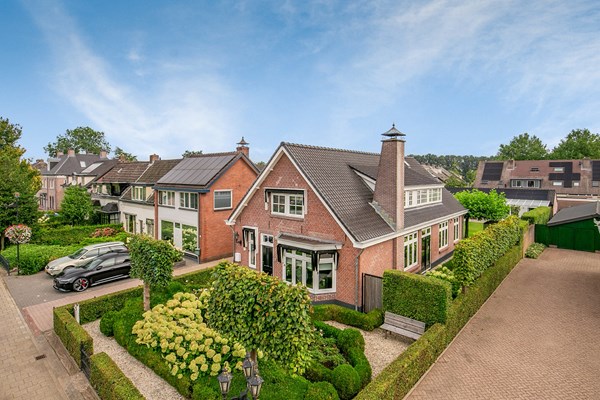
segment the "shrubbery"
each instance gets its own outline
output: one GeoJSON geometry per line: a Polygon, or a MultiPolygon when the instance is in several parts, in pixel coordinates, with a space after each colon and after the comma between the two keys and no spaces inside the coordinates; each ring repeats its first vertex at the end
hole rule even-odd
{"type": "Polygon", "coordinates": [[[527,249],[524,255],[528,258],[536,259],[539,257],[546,247],[547,246],[541,243],[532,243],[527,249]]]}
{"type": "Polygon", "coordinates": [[[552,212],[552,208],[545,206],[541,206],[543,207],[538,207],[534,209],[524,213],[521,217],[521,219],[525,220],[532,224],[546,225],[549,220],[550,220],[552,212]]]}
{"type": "Polygon", "coordinates": [[[313,307],[313,320],[322,321],[333,320],[343,324],[352,326],[363,330],[370,331],[380,326],[383,322],[383,311],[379,309],[373,310],[367,314],[334,304],[328,304],[326,305],[317,305],[313,307]]]}
{"type": "Polygon", "coordinates": [[[335,388],[331,383],[327,382],[316,382],[309,385],[307,392],[303,400],[339,400],[338,394],[335,388]]]}
{"type": "Polygon", "coordinates": [[[350,364],[344,364],[334,368],[332,375],[333,385],[337,391],[340,399],[345,400],[352,399],[359,391],[361,387],[360,377],[355,369],[350,364]]]}
{"type": "Polygon", "coordinates": [[[110,357],[105,352],[95,354],[90,357],[90,382],[92,386],[96,391],[102,400],[144,400],[144,397],[127,377],[123,373],[110,357]]]}
{"type": "Polygon", "coordinates": [[[454,299],[457,296],[461,288],[461,284],[459,283],[454,275],[453,271],[448,268],[446,265],[432,271],[428,271],[425,275],[435,278],[443,280],[450,283],[452,287],[452,295],[454,299]]]}
{"type": "MultiPolygon", "coordinates": [[[[48,263],[53,260],[73,253],[82,246],[77,245],[65,246],[49,246],[30,244],[20,245],[19,269],[21,275],[31,275],[43,270],[48,263]]],[[[15,267],[17,263],[16,246],[11,246],[3,251],[2,254],[9,262],[11,267],[15,267]]]]}
{"type": "Polygon", "coordinates": [[[123,233],[122,225],[118,224],[113,224],[110,225],[69,226],[51,227],[41,226],[35,231],[31,241],[31,244],[69,246],[67,245],[78,244],[88,239],[106,237],[106,235],[93,236],[96,231],[102,231],[107,228],[116,233],[123,233]]]}

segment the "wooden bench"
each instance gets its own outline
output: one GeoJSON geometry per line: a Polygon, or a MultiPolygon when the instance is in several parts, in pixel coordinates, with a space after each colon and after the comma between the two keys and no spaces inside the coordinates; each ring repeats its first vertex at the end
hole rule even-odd
{"type": "Polygon", "coordinates": [[[417,340],[425,332],[425,323],[420,321],[415,320],[386,311],[385,314],[384,323],[380,327],[388,332],[392,332],[417,340]]]}

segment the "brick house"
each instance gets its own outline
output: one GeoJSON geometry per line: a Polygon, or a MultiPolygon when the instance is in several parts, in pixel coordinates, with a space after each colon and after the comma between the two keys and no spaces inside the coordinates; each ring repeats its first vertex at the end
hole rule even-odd
{"type": "Polygon", "coordinates": [[[362,277],[372,275],[381,277],[385,269],[398,269],[417,273],[430,268],[451,255],[456,242],[462,238],[464,209],[447,190],[414,159],[404,156],[405,136],[393,127],[384,136],[381,154],[318,147],[287,143],[280,145],[254,184],[227,221],[234,231],[236,261],[262,272],[274,275],[291,284],[305,284],[315,302],[332,302],[363,309],[362,277]]]}
{"type": "Polygon", "coordinates": [[[171,240],[177,248],[181,248],[189,255],[195,257],[201,262],[232,256],[233,251],[232,242],[232,230],[224,222],[255,180],[259,171],[249,158],[249,149],[242,137],[235,152],[194,155],[183,159],[155,183],[153,188],[156,193],[154,207],[156,226],[156,237],[165,240],[171,240]]]}

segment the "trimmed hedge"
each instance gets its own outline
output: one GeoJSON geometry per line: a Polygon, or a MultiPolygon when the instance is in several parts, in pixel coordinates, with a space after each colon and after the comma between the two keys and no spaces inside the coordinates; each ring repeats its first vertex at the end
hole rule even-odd
{"type": "Polygon", "coordinates": [[[87,239],[94,239],[93,243],[109,241],[122,240],[114,237],[104,237],[92,238],[91,235],[98,229],[107,228],[112,228],[120,232],[124,231],[122,224],[111,224],[109,225],[70,226],[54,227],[40,227],[34,234],[31,240],[31,244],[49,245],[68,246],[74,244],[78,244],[87,239]]]}
{"type": "Polygon", "coordinates": [[[336,390],[332,384],[328,382],[317,382],[309,385],[307,392],[303,400],[339,400],[338,394],[336,390]]]}
{"type": "Polygon", "coordinates": [[[360,378],[356,370],[350,364],[342,364],[334,369],[332,375],[333,385],[337,391],[340,399],[345,400],[352,399],[359,392],[361,383],[360,378]]]}
{"type": "Polygon", "coordinates": [[[102,400],[141,400],[145,399],[144,397],[127,377],[123,373],[110,357],[105,352],[95,354],[90,357],[90,382],[92,386],[96,391],[102,400]]]}
{"type": "MultiPolygon", "coordinates": [[[[31,244],[21,244],[19,250],[20,254],[19,269],[21,275],[31,275],[43,270],[48,263],[53,260],[73,253],[83,246],[78,245],[64,246],[51,246],[31,244]]],[[[5,249],[2,254],[9,262],[14,268],[17,264],[17,247],[13,245],[5,249]]]]}
{"type": "Polygon", "coordinates": [[[53,309],[53,318],[54,330],[57,336],[58,336],[69,353],[73,358],[79,367],[81,367],[81,346],[83,346],[87,354],[93,354],[93,340],[89,334],[79,325],[73,316],[69,311],[68,307],[61,307],[53,309]]]}
{"type": "Polygon", "coordinates": [[[479,234],[459,242],[456,246],[453,257],[454,261],[453,273],[462,286],[469,286],[488,268],[492,265],[513,246],[521,242],[523,235],[523,226],[518,218],[512,216],[489,227],[479,234]]]}
{"type": "Polygon", "coordinates": [[[452,300],[452,288],[450,283],[439,279],[395,270],[385,270],[383,278],[383,306],[385,310],[393,313],[424,322],[429,327],[437,322],[445,323],[448,312],[448,308],[452,300]]]}
{"type": "Polygon", "coordinates": [[[414,342],[394,361],[389,365],[362,391],[356,396],[355,400],[381,400],[402,399],[433,363],[446,347],[495,290],[503,280],[520,260],[522,253],[521,246],[514,246],[491,267],[464,293],[459,294],[450,307],[446,324],[437,323],[430,327],[419,340],[414,342]]]}
{"type": "Polygon", "coordinates": [[[543,207],[538,207],[534,209],[524,213],[520,218],[529,222],[529,224],[535,224],[546,225],[548,221],[549,221],[551,217],[552,209],[546,206],[541,206],[543,207]]]}
{"type": "Polygon", "coordinates": [[[348,325],[367,331],[371,331],[380,326],[383,322],[383,311],[378,309],[373,310],[367,314],[334,304],[327,304],[325,305],[317,305],[313,307],[313,320],[322,321],[333,320],[343,324],[348,325]]]}

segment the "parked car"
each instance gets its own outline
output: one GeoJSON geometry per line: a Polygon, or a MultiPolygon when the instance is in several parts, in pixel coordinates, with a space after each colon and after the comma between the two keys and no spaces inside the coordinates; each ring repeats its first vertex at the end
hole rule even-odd
{"type": "Polygon", "coordinates": [[[129,251],[108,253],[91,259],[85,264],[65,271],[54,279],[54,288],[63,291],[85,291],[88,287],[120,279],[128,278],[131,265],[129,251]]]}
{"type": "Polygon", "coordinates": [[[50,276],[56,276],[63,272],[63,270],[76,267],[85,264],[90,260],[100,255],[112,252],[127,251],[127,249],[123,242],[117,241],[113,242],[98,243],[86,246],[67,256],[59,258],[50,262],[46,265],[45,270],[50,276]]]}

